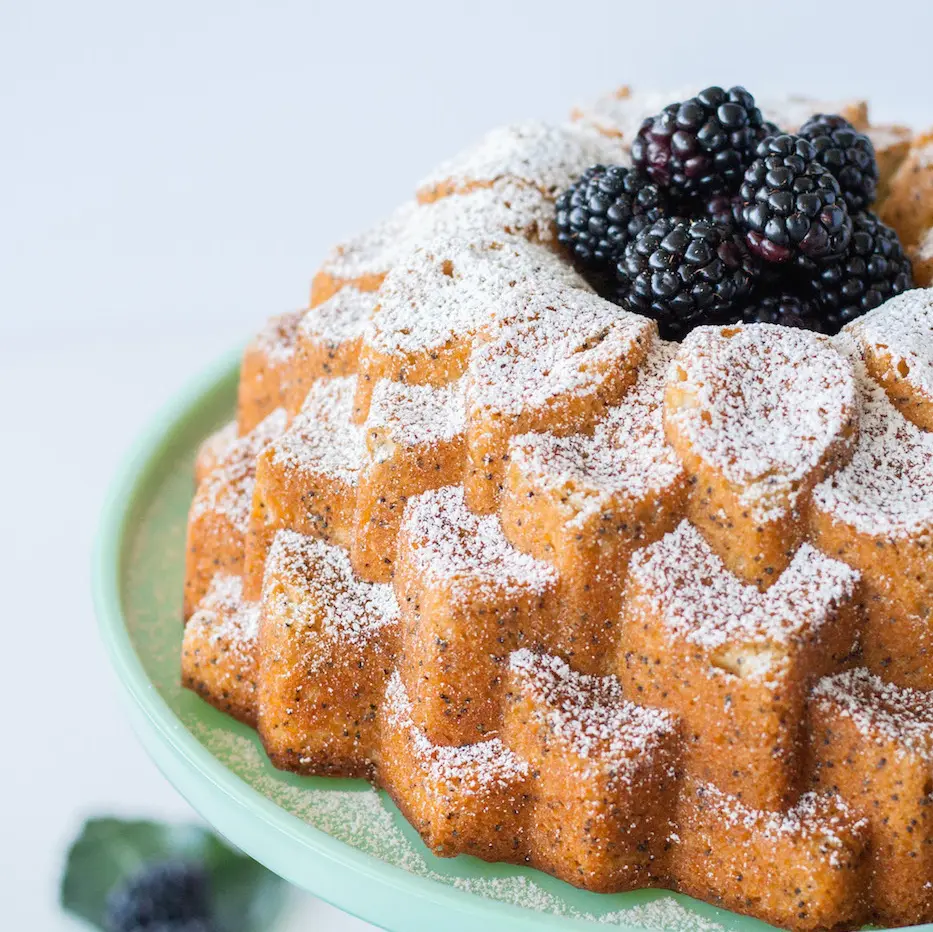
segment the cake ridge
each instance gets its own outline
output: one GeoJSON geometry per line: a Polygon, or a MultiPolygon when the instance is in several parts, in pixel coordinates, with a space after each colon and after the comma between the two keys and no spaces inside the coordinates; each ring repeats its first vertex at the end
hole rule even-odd
{"type": "Polygon", "coordinates": [[[618,405],[609,408],[604,419],[596,423],[592,436],[573,434],[563,436],[546,433],[520,435],[511,441],[511,461],[518,468],[542,476],[545,486],[556,491],[563,490],[581,506],[571,525],[581,525],[593,514],[604,509],[612,494],[622,494],[632,500],[641,499],[648,491],[665,488],[681,471],[680,461],[665,441],[663,431],[663,390],[668,366],[676,352],[676,345],[658,341],[641,368],[636,382],[618,405]]]}
{"type": "Polygon", "coordinates": [[[403,520],[403,526],[419,538],[428,541],[413,556],[421,573],[428,578],[436,577],[451,580],[456,587],[458,578],[468,573],[472,579],[509,588],[513,586],[528,587],[532,592],[543,593],[555,584],[556,574],[548,565],[513,548],[502,534],[498,520],[492,515],[477,515],[467,509],[461,486],[448,486],[426,492],[412,500],[403,520]]]}
{"type": "Polygon", "coordinates": [[[559,657],[523,648],[510,654],[509,669],[525,678],[534,701],[549,708],[544,721],[550,733],[567,742],[581,758],[591,758],[597,751],[608,752],[608,765],[616,771],[619,780],[631,779],[629,771],[637,766],[636,756],[648,753],[662,739],[677,732],[676,716],[662,710],[640,705],[624,700],[619,680],[613,676],[594,676],[575,672],[559,657]]]}
{"type": "MultiPolygon", "coordinates": [[[[764,594],[730,573],[696,528],[685,520],[660,541],[634,554],[630,573],[645,589],[657,594],[663,604],[663,619],[688,640],[711,650],[731,642],[787,645],[816,630],[810,627],[815,609],[818,623],[827,610],[853,598],[860,576],[857,571],[820,553],[807,543],[801,546],[790,565],[764,594]]],[[[746,671],[745,675],[768,674],[772,670],[767,666],[746,671]]]]}
{"type": "Polygon", "coordinates": [[[857,370],[861,402],[860,435],[850,461],[815,488],[814,497],[815,504],[837,519],[848,522],[866,533],[881,533],[896,539],[933,525],[933,471],[929,467],[933,454],[933,434],[916,426],[901,415],[891,403],[882,387],[867,374],[862,353],[848,333],[836,344],[847,349],[857,370]]]}
{"type": "Polygon", "coordinates": [[[926,761],[933,763],[933,696],[927,691],[893,686],[863,667],[822,678],[813,689],[813,699],[818,703],[831,700],[849,717],[860,731],[872,738],[880,731],[888,739],[897,741],[899,754],[908,751],[921,755],[926,761]]]}
{"type": "Polygon", "coordinates": [[[394,726],[409,731],[413,736],[416,752],[426,760],[432,778],[449,781],[456,780],[460,792],[475,793],[482,787],[498,784],[507,785],[512,779],[527,777],[528,763],[507,748],[498,737],[492,737],[470,744],[458,746],[435,745],[418,729],[411,716],[412,706],[398,672],[394,671],[390,677],[386,693],[387,714],[394,726]]]}
{"type": "Polygon", "coordinates": [[[327,475],[353,483],[359,471],[363,450],[363,431],[351,419],[357,377],[349,376],[317,381],[311,386],[302,409],[273,447],[273,460],[275,464],[289,470],[313,469],[327,475]]]}
{"type": "Polygon", "coordinates": [[[692,394],[696,404],[666,416],[702,456],[718,468],[734,485],[742,487],[741,502],[766,521],[772,509],[793,501],[803,480],[817,465],[827,446],[846,430],[847,422],[856,418],[857,390],[847,363],[826,338],[766,323],[724,328],[698,327],[682,342],[677,361],[670,371],[669,382],[692,394]]]}
{"type": "MultiPolygon", "coordinates": [[[[384,626],[395,624],[398,619],[398,607],[391,586],[363,582],[356,579],[346,549],[284,529],[277,532],[267,559],[270,575],[280,574],[302,576],[312,589],[328,600],[329,610],[321,616],[322,623],[327,630],[343,641],[366,640],[384,626]],[[329,599],[334,593],[337,598],[329,599]]],[[[269,597],[263,592],[264,601],[269,597]]]]}

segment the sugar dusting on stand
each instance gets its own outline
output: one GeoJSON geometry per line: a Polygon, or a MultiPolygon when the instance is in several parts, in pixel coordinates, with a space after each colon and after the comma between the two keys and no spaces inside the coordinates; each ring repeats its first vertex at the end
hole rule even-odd
{"type": "Polygon", "coordinates": [[[503,877],[463,877],[432,870],[426,862],[427,852],[408,839],[400,826],[400,818],[392,813],[382,795],[371,787],[354,790],[336,790],[325,781],[304,780],[300,786],[283,781],[265,758],[255,738],[239,735],[229,729],[213,727],[196,718],[187,723],[198,739],[215,755],[259,792],[303,821],[336,839],[392,865],[424,878],[453,887],[464,892],[539,912],[609,926],[631,927],[650,932],[726,932],[724,927],[685,907],[672,895],[658,892],[657,899],[620,910],[596,913],[575,909],[531,878],[522,874],[503,877]]]}

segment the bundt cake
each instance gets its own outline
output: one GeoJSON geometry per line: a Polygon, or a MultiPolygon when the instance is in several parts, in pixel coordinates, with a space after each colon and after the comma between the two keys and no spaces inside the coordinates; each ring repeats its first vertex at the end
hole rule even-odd
{"type": "Polygon", "coordinates": [[[208,702],[255,727],[274,765],[300,774],[362,776],[385,788],[433,852],[531,865],[592,892],[664,886],[795,931],[933,922],[933,291],[922,286],[933,269],[933,142],[901,127],[872,126],[864,102],[779,101],[759,108],[745,89],[640,95],[624,87],[558,125],[530,122],[496,130],[422,181],[412,201],[373,229],[336,247],[313,278],[309,308],[273,319],[244,352],[236,421],[203,443],[188,528],[182,680],[208,702]]]}

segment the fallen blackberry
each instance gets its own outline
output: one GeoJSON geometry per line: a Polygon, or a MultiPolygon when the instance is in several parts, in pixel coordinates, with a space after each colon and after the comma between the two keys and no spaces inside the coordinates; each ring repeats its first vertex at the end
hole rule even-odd
{"type": "Polygon", "coordinates": [[[593,269],[609,271],[632,236],[663,213],[665,197],[659,187],[646,176],[625,167],[596,165],[588,169],[575,184],[561,194],[556,203],[556,220],[559,242],[569,250],[579,265],[593,269]]]}
{"type": "Polygon", "coordinates": [[[674,189],[680,196],[734,190],[738,185],[745,169],[752,159],[756,143],[767,134],[777,132],[774,126],[764,121],[752,95],[740,86],[727,90],[714,86],[702,91],[694,98],[667,106],[661,113],[645,120],[632,144],[631,153],[635,167],[644,170],[657,184],[674,189]]]}
{"type": "Polygon", "coordinates": [[[161,924],[168,926],[197,921],[203,922],[205,931],[209,929],[210,895],[208,876],[205,870],[197,864],[183,861],[161,861],[144,866],[140,871],[112,890],[107,899],[106,926],[108,932],[135,932],[142,928],[150,928],[161,924]]]}
{"type": "Polygon", "coordinates": [[[746,323],[767,323],[802,329],[806,329],[823,332],[824,326],[819,307],[815,300],[800,295],[785,293],[779,293],[762,296],[744,309],[741,320],[746,323]]]}
{"type": "Polygon", "coordinates": [[[769,262],[782,263],[797,259],[803,261],[832,258],[842,255],[849,243],[853,227],[837,179],[817,161],[814,146],[802,137],[788,134],[766,137],[758,144],[755,160],[747,170],[739,192],[744,202],[742,218],[748,244],[752,251],[769,262]]]}
{"type": "Polygon", "coordinates": [[[618,285],[616,299],[623,307],[657,320],[663,338],[679,339],[695,326],[716,321],[751,292],[758,263],[749,253],[740,237],[730,229],[707,221],[671,217],[660,219],[640,232],[627,246],[617,268],[618,285]]]}
{"type": "Polygon", "coordinates": [[[812,280],[812,289],[820,308],[827,332],[835,333],[843,326],[889,299],[913,286],[911,265],[894,230],[886,225],[873,213],[864,210],[853,217],[853,233],[846,253],[837,260],[821,264],[812,280]]]}
{"type": "Polygon", "coordinates": [[[879,173],[874,147],[869,137],[859,132],[843,117],[836,115],[817,114],[809,119],[797,132],[814,146],[817,161],[833,174],[838,182],[850,213],[866,208],[874,201],[879,173]]]}
{"type": "Polygon", "coordinates": [[[204,919],[192,919],[169,922],[159,922],[138,927],[134,932],[220,932],[210,920],[204,919]]]}

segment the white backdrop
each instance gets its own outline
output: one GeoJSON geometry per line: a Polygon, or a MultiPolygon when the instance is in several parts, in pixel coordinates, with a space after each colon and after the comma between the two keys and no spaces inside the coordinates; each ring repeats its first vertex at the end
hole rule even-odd
{"type": "MultiPolygon", "coordinates": [[[[62,845],[86,813],[107,811],[187,817],[186,807],[137,749],[119,710],[93,627],[87,592],[88,548],[101,498],[117,458],[152,412],[204,361],[244,338],[265,317],[303,303],[314,267],[332,242],[372,222],[405,198],[424,171],[493,124],[524,116],[561,117],[572,106],[622,82],[658,87],[741,82],[758,95],[789,90],[830,97],[869,95],[876,118],[933,125],[933,6],[925,2],[716,3],[711,1],[402,3],[83,0],[0,0],[0,415],[4,424],[0,473],[4,500],[0,555],[6,625],[3,685],[7,720],[0,789],[0,928],[65,929],[52,901],[62,845]]],[[[296,913],[293,928],[356,930],[363,926],[313,904],[296,913]]]]}

